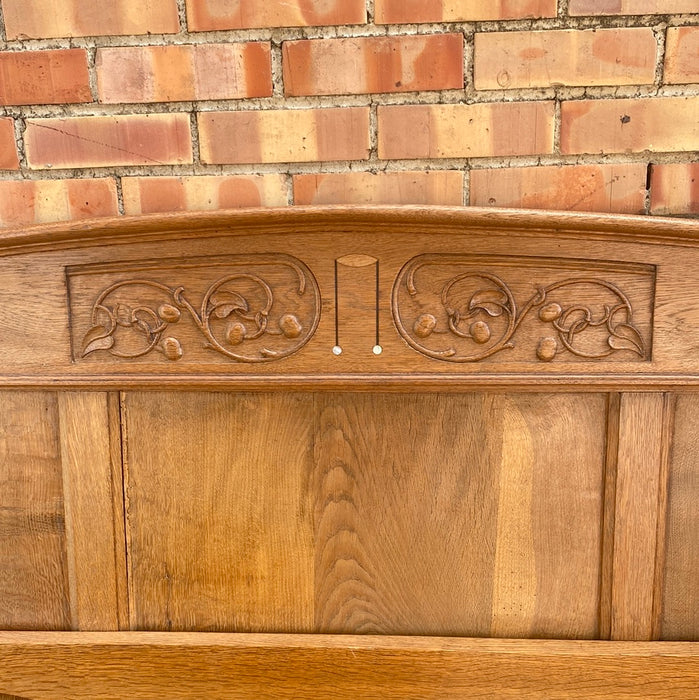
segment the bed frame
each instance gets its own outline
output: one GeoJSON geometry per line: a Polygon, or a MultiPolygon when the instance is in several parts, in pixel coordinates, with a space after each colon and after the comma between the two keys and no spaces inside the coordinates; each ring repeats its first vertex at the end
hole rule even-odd
{"type": "Polygon", "coordinates": [[[23,698],[334,698],[697,698],[699,679],[699,221],[499,210],[352,207],[244,211],[98,220],[6,232],[0,241],[0,693],[23,698]]]}

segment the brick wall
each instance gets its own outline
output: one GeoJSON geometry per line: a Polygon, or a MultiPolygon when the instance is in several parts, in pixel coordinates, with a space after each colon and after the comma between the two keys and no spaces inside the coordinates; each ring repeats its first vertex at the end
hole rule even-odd
{"type": "Polygon", "coordinates": [[[406,203],[550,208],[649,214],[699,215],[699,0],[0,0],[0,226],[107,215],[238,207],[341,203],[406,203]]]}

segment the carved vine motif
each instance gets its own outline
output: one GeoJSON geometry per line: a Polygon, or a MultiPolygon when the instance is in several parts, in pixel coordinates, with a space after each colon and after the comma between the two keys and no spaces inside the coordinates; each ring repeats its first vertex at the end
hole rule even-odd
{"type": "Polygon", "coordinates": [[[394,290],[393,313],[398,330],[411,346],[419,352],[432,358],[456,362],[476,362],[515,346],[514,336],[526,320],[535,318],[549,330],[536,339],[536,357],[541,361],[550,362],[564,350],[581,359],[604,359],[620,351],[628,351],[645,360],[647,349],[643,335],[633,323],[633,310],[630,300],[618,286],[608,281],[589,276],[572,277],[556,281],[545,286],[535,284],[536,292],[519,307],[511,287],[499,277],[491,272],[470,270],[450,277],[436,293],[429,296],[429,309],[424,305],[409,318],[403,313],[399,299],[398,288],[403,283],[410,299],[417,300],[421,297],[414,278],[421,264],[408,267],[399,277],[394,290]]]}
{"type": "Polygon", "coordinates": [[[319,294],[315,280],[294,262],[277,263],[292,269],[297,277],[293,289],[273,290],[273,284],[258,274],[246,271],[234,272],[215,280],[205,292],[199,310],[190,302],[184,286],[171,287],[155,280],[138,278],[115,282],[101,292],[94,303],[91,314],[91,327],[84,337],[80,356],[85,357],[95,352],[104,351],[117,358],[134,359],[157,351],[173,362],[184,356],[185,348],[177,331],[183,319],[189,317],[204,338],[203,347],[240,362],[261,362],[283,358],[299,350],[315,332],[319,319],[319,294]],[[288,309],[290,295],[307,302],[299,312],[296,308],[288,309]]]}

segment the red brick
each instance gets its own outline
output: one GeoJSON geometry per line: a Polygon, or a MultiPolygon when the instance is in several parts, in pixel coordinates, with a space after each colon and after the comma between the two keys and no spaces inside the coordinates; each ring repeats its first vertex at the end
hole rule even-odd
{"type": "Polygon", "coordinates": [[[699,26],[688,26],[686,27],[670,27],[667,31],[664,76],[664,82],[672,84],[693,83],[699,82],[699,26]]]}
{"type": "Polygon", "coordinates": [[[127,165],[159,165],[192,162],[191,137],[188,114],[151,114],[139,115],[35,119],[28,120],[25,135],[26,154],[29,166],[33,168],[73,168],[127,165]]]}
{"type": "Polygon", "coordinates": [[[578,86],[652,84],[655,78],[656,41],[650,28],[581,30],[565,30],[479,33],[475,36],[475,88],[481,90],[515,88],[547,87],[557,85],[578,86]]]}
{"type": "Polygon", "coordinates": [[[88,102],[92,101],[90,89],[87,62],[87,52],[81,48],[64,50],[0,52],[0,104],[9,105],[50,104],[88,102]]]}
{"type": "Polygon", "coordinates": [[[353,107],[347,108],[211,112],[200,113],[198,118],[202,161],[208,163],[252,163],[357,160],[367,158],[369,153],[369,108],[353,107]]]}
{"type": "Polygon", "coordinates": [[[651,214],[675,215],[699,214],[699,162],[653,165],[651,171],[651,214]]]}
{"type": "Polygon", "coordinates": [[[527,167],[472,170],[470,176],[470,205],[488,206],[627,213],[644,213],[646,178],[646,165],[642,163],[620,164],[527,167]]]}
{"type": "Polygon", "coordinates": [[[569,0],[569,15],[631,15],[692,13],[697,11],[696,0],[569,0]]]}
{"type": "Polygon", "coordinates": [[[322,174],[310,174],[294,175],[293,181],[295,205],[344,204],[413,204],[436,205],[462,205],[464,177],[461,171],[402,171],[373,173],[367,172],[353,172],[322,174]]]}
{"type": "Polygon", "coordinates": [[[288,204],[286,183],[283,175],[279,174],[259,175],[162,177],[132,177],[122,178],[122,185],[125,214],[134,214],[177,211],[214,210],[243,207],[282,206],[288,204]]]}
{"type": "Polygon", "coordinates": [[[0,170],[15,170],[19,168],[19,164],[14,131],[13,118],[0,118],[0,170]]]}
{"type": "Polygon", "coordinates": [[[468,105],[428,105],[384,106],[378,108],[378,152],[380,158],[399,159],[444,158],[464,158],[553,153],[554,105],[548,102],[487,103],[468,105]]]}
{"type": "Polygon", "coordinates": [[[561,115],[561,149],[563,153],[606,153],[682,151],[691,151],[699,149],[699,97],[670,97],[664,98],[597,100],[587,100],[562,103],[561,115]]]}
{"type": "Polygon", "coordinates": [[[442,22],[555,17],[557,12],[557,0],[375,0],[375,12],[376,22],[380,24],[442,22]]]}
{"type": "Polygon", "coordinates": [[[176,0],[49,0],[2,0],[5,23],[8,39],[83,36],[143,34],[154,33],[173,33],[179,31],[179,23],[176,0]]]}
{"type": "Polygon", "coordinates": [[[186,0],[189,31],[206,31],[262,27],[278,27],[359,24],[365,23],[367,19],[364,0],[186,0]]]}
{"type": "Polygon", "coordinates": [[[318,95],[399,92],[426,90],[461,89],[463,85],[463,34],[444,34],[440,35],[423,35],[292,41],[283,43],[283,70],[286,95],[318,95]]]}
{"type": "Polygon", "coordinates": [[[0,181],[0,227],[16,227],[55,221],[74,220],[103,216],[114,216],[118,214],[116,186],[113,178],[90,179],[21,181],[0,181]]]}
{"type": "Polygon", "coordinates": [[[97,50],[99,100],[106,103],[133,102],[158,102],[233,99],[270,96],[272,92],[270,44],[261,43],[245,43],[106,48],[97,50]]]}

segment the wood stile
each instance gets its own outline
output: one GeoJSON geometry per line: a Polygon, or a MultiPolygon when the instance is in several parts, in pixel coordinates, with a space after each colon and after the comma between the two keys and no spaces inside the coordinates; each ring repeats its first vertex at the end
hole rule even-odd
{"type": "Polygon", "coordinates": [[[699,329],[699,222],[561,213],[409,208],[297,209],[147,217],[50,226],[0,235],[0,631],[0,698],[237,698],[696,697],[699,684],[699,582],[697,405],[699,329]]]}

